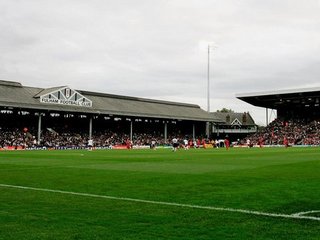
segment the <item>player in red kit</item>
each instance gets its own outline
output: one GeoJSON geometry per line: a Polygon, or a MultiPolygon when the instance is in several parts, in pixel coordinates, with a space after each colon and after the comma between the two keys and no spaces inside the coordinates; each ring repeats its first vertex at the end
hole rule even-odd
{"type": "Polygon", "coordinates": [[[288,146],[288,140],[285,136],[284,139],[284,145],[286,149],[288,146]]]}
{"type": "Polygon", "coordinates": [[[227,151],[228,149],[229,151],[230,143],[230,142],[228,138],[225,138],[224,143],[227,151]]]}

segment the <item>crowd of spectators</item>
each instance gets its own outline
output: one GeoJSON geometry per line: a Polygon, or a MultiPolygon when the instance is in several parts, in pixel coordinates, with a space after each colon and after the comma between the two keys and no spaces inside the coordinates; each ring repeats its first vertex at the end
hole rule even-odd
{"type": "MultiPolygon", "coordinates": [[[[238,142],[242,145],[250,144],[251,145],[320,145],[320,121],[314,121],[307,123],[301,120],[297,120],[283,121],[276,119],[263,129],[252,135],[238,142]]],[[[53,129],[49,128],[42,131],[41,136],[41,142],[37,141],[35,129],[18,129],[0,128],[0,148],[10,147],[29,148],[39,147],[54,148],[86,148],[88,144],[89,135],[78,130],[53,129]]],[[[93,132],[92,139],[95,147],[108,148],[121,145],[150,146],[154,143],[159,146],[171,145],[173,137],[182,141],[186,138],[192,144],[194,140],[187,136],[176,133],[167,136],[167,142],[162,134],[140,133],[133,133],[131,142],[129,134],[109,130],[93,132]]],[[[204,143],[204,138],[198,138],[198,145],[204,143]]]]}
{"type": "MultiPolygon", "coordinates": [[[[139,146],[150,146],[152,141],[155,141],[157,145],[164,145],[169,144],[171,140],[171,136],[168,137],[167,142],[164,141],[164,137],[161,135],[156,135],[145,133],[134,133],[132,136],[132,142],[130,139],[130,135],[126,133],[116,132],[109,130],[93,132],[92,137],[93,143],[95,147],[110,148],[113,146],[121,146],[129,144],[139,146]]],[[[46,131],[43,135],[42,141],[42,145],[46,147],[85,147],[87,144],[89,139],[89,135],[85,133],[68,132],[64,132],[60,134],[56,132],[46,131]]]]}
{"type": "Polygon", "coordinates": [[[7,147],[5,146],[10,146],[14,147],[19,146],[24,148],[26,147],[30,147],[34,144],[36,144],[36,141],[34,136],[33,136],[28,132],[18,129],[14,129],[0,128],[0,148],[7,147]]]}
{"type": "Polygon", "coordinates": [[[283,121],[276,119],[269,124],[266,128],[258,132],[243,139],[241,143],[244,144],[249,141],[252,145],[320,145],[320,121],[313,121],[308,123],[302,120],[295,120],[283,121]]]}
{"type": "MultiPolygon", "coordinates": [[[[58,148],[84,148],[88,146],[89,135],[78,130],[71,130],[67,131],[63,129],[53,129],[49,128],[42,131],[40,143],[38,142],[35,134],[37,130],[33,129],[0,129],[0,148],[9,147],[7,146],[14,147],[31,148],[35,147],[58,148]]],[[[187,138],[190,140],[187,136],[180,134],[176,134],[168,135],[166,142],[162,134],[138,133],[133,133],[131,142],[130,135],[126,133],[114,132],[110,130],[103,131],[93,132],[92,139],[95,147],[110,148],[113,146],[123,146],[128,144],[138,146],[150,146],[152,142],[159,146],[171,145],[172,138],[177,138],[181,140],[187,138]]]]}

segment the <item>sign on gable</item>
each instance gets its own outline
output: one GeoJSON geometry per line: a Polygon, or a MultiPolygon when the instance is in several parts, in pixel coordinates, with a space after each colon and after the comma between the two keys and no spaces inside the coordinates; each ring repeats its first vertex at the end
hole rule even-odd
{"type": "Polygon", "coordinates": [[[59,89],[58,89],[40,96],[40,102],[44,103],[53,104],[69,105],[83,107],[92,107],[92,101],[84,96],[78,92],[68,87],[64,87],[59,89]]]}

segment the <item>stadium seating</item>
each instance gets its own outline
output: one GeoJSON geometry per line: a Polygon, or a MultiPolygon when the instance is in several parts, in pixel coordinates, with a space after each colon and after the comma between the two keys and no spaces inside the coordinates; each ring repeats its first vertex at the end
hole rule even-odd
{"type": "MultiPolygon", "coordinates": [[[[16,128],[7,128],[5,129],[0,129],[0,148],[30,148],[40,147],[51,148],[86,148],[88,143],[89,137],[87,133],[82,132],[78,129],[66,130],[62,128],[48,129],[43,130],[41,134],[41,142],[38,143],[34,134],[38,131],[32,128],[27,131],[16,128]]],[[[100,131],[93,132],[92,139],[95,147],[107,148],[111,148],[111,146],[127,145],[128,141],[130,138],[129,134],[119,132],[115,132],[110,130],[100,131]]],[[[176,137],[182,141],[186,136],[176,133],[178,134],[169,135],[166,143],[162,134],[139,133],[134,133],[132,137],[132,144],[136,146],[150,146],[152,141],[152,140],[156,141],[156,145],[160,146],[170,145],[173,138],[176,137]]]]}
{"type": "Polygon", "coordinates": [[[286,138],[289,145],[320,145],[320,121],[314,121],[307,123],[301,120],[295,120],[283,121],[276,119],[268,125],[265,129],[261,130],[254,134],[249,136],[241,141],[241,144],[245,144],[247,141],[249,139],[253,145],[259,145],[262,141],[263,145],[283,145],[286,138]]]}

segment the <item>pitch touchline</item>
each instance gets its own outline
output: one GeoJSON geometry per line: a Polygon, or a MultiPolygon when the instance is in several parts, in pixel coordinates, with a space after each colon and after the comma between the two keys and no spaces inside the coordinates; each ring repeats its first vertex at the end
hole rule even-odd
{"type": "Polygon", "coordinates": [[[23,186],[3,184],[0,184],[0,187],[12,188],[30,190],[46,192],[58,193],[63,194],[74,195],[88,197],[108,199],[142,203],[172,206],[188,208],[200,209],[231,212],[243,213],[247,214],[264,216],[271,217],[285,218],[292,219],[303,219],[320,221],[320,217],[305,216],[299,215],[295,215],[281,214],[264,212],[247,210],[243,209],[227,208],[218,207],[206,206],[187,204],[176,203],[170,202],[154,201],[150,200],[138,199],[122,197],[118,197],[105,195],[101,195],[85,193],[74,192],[70,191],[66,191],[50,189],[38,188],[23,186]]]}

